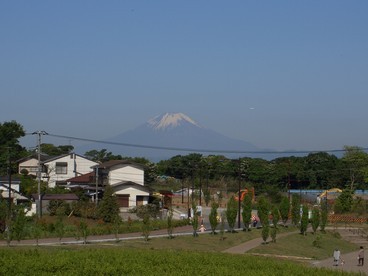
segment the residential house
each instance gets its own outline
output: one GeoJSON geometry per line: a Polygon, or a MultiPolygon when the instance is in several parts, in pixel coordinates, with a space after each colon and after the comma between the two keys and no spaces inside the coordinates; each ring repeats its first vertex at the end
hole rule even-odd
{"type": "Polygon", "coordinates": [[[30,200],[29,199],[20,193],[20,179],[18,178],[12,177],[10,180],[10,186],[9,183],[9,178],[7,177],[0,177],[0,197],[7,200],[9,199],[9,189],[10,191],[10,198],[13,203],[16,204],[20,202],[27,202],[30,200]]]}
{"type": "Polygon", "coordinates": [[[98,174],[98,184],[104,186],[111,185],[118,200],[119,206],[122,208],[130,208],[141,205],[144,205],[148,203],[150,194],[150,190],[144,184],[144,166],[136,163],[125,160],[111,160],[94,167],[96,174],[98,174]]]}
{"type": "MultiPolygon", "coordinates": [[[[30,175],[37,176],[38,170],[38,155],[39,154],[35,153],[31,155],[23,158],[16,161],[18,164],[18,174],[22,174],[25,169],[27,171],[29,176],[30,175]]],[[[41,154],[40,155],[41,167],[41,171],[45,171],[43,165],[42,167],[42,162],[43,162],[51,158],[49,155],[41,154]]]]}
{"type": "Polygon", "coordinates": [[[73,153],[69,153],[46,160],[42,163],[45,168],[45,172],[42,173],[42,179],[47,182],[49,187],[54,187],[59,185],[67,187],[67,180],[71,178],[86,174],[94,170],[91,168],[99,163],[90,160],[80,155],[73,153]]]}
{"type": "Polygon", "coordinates": [[[66,180],[67,182],[67,186],[69,190],[74,191],[82,189],[83,190],[85,195],[93,199],[91,200],[96,200],[96,191],[97,189],[98,198],[101,199],[102,197],[104,188],[103,187],[98,185],[96,187],[96,171],[92,171],[92,172],[79,176],[74,177],[66,180]]]}

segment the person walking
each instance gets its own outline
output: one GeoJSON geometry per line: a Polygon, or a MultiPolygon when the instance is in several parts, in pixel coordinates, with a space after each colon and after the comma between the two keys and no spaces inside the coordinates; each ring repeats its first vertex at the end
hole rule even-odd
{"type": "Polygon", "coordinates": [[[364,250],[363,246],[360,246],[360,249],[358,255],[358,266],[363,266],[364,264],[364,250]]]}
{"type": "Polygon", "coordinates": [[[339,265],[340,257],[341,254],[339,249],[336,248],[334,251],[333,255],[334,263],[334,264],[332,265],[337,266],[339,265]]]}

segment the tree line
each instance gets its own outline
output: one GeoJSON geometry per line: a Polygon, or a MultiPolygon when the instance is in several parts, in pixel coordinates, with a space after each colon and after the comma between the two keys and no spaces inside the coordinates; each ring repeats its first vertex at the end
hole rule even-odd
{"type": "MultiPolygon", "coordinates": [[[[368,155],[363,148],[355,146],[345,146],[343,155],[341,157],[325,152],[310,153],[305,156],[297,156],[281,157],[270,160],[259,158],[243,157],[236,159],[230,159],[223,155],[211,155],[207,156],[197,153],[191,153],[187,155],[178,155],[171,158],[154,163],[143,157],[126,157],[112,153],[105,149],[88,151],[84,155],[91,160],[102,162],[115,159],[127,159],[145,166],[145,180],[147,184],[154,183],[158,176],[164,175],[179,180],[187,180],[196,183],[211,185],[222,179],[240,180],[261,191],[271,188],[280,190],[295,189],[329,189],[333,187],[365,190],[368,179],[368,155]]],[[[16,161],[35,152],[26,149],[20,145],[19,139],[25,135],[24,127],[15,121],[0,123],[0,175],[4,176],[9,173],[9,167],[12,174],[18,171],[16,161]]],[[[73,151],[74,147],[70,145],[56,145],[43,143],[41,147],[41,153],[53,156],[59,155],[73,151]]]]}

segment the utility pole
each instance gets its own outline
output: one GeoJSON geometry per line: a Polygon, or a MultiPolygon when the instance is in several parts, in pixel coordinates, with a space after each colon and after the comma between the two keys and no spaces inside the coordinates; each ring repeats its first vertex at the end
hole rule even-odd
{"type": "Polygon", "coordinates": [[[10,151],[10,147],[8,147],[8,194],[8,217],[10,220],[11,216],[12,203],[11,192],[11,166],[10,151]]]}
{"type": "Polygon", "coordinates": [[[32,133],[33,134],[37,134],[38,136],[37,143],[38,161],[38,171],[37,175],[38,181],[38,203],[37,210],[38,218],[41,218],[42,214],[41,193],[41,175],[42,171],[41,162],[41,137],[42,135],[46,135],[49,134],[44,131],[37,131],[32,133]]]}
{"type": "Polygon", "coordinates": [[[98,166],[100,165],[97,165],[96,168],[96,193],[95,197],[96,207],[98,204],[98,184],[99,174],[99,170],[98,166]]]}
{"type": "Polygon", "coordinates": [[[239,157],[238,177],[238,228],[242,227],[241,226],[241,160],[239,157]]]}

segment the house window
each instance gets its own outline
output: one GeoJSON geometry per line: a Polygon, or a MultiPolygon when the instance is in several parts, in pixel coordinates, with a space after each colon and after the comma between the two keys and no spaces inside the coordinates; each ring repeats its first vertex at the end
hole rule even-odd
{"type": "Polygon", "coordinates": [[[67,162],[56,162],[55,170],[56,174],[67,174],[67,162]]]}

